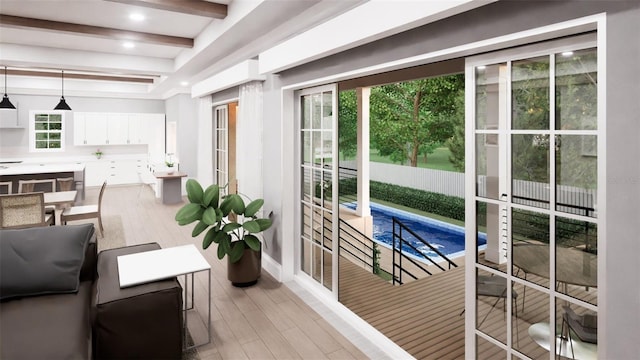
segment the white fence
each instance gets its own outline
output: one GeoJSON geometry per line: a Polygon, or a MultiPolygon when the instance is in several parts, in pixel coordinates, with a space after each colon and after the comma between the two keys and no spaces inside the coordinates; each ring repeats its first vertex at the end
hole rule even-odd
{"type": "MultiPolygon", "coordinates": [[[[464,188],[465,174],[461,173],[374,162],[370,162],[370,180],[386,183],[464,198],[465,194],[464,188]]],[[[596,190],[561,185],[556,188],[556,202],[557,210],[580,215],[595,216],[596,206],[596,190]]],[[[512,185],[512,194],[516,203],[538,207],[548,208],[550,197],[550,184],[519,180],[515,180],[512,185]]],[[[480,176],[477,185],[480,197],[484,195],[486,190],[485,176],[480,176]]],[[[356,161],[340,161],[340,168],[356,169],[356,161]]]]}
{"type": "MultiPolygon", "coordinates": [[[[447,171],[428,169],[399,165],[389,164],[374,162],[370,162],[370,180],[380,182],[394,184],[401,186],[412,188],[464,198],[464,173],[451,172],[447,171]]],[[[356,161],[340,161],[340,167],[356,169],[356,161]]]]}

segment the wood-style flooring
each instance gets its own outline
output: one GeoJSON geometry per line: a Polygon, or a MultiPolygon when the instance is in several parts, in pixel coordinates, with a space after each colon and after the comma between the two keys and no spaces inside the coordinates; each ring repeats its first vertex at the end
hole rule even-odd
{"type": "MultiPolygon", "coordinates": [[[[155,198],[150,188],[144,185],[131,186],[108,186],[104,194],[102,211],[105,216],[120,215],[127,245],[157,242],[164,248],[194,243],[212,266],[211,286],[212,292],[211,322],[212,330],[211,343],[198,348],[199,359],[364,359],[369,358],[286,286],[278,282],[264,271],[257,285],[245,288],[234,288],[226,278],[226,259],[218,261],[215,249],[202,250],[200,239],[191,238],[191,226],[178,226],[174,219],[175,213],[183,204],[163,205],[160,200],[155,198]]],[[[189,330],[197,344],[206,339],[205,319],[207,314],[207,277],[205,272],[195,275],[195,311],[189,311],[189,330]]],[[[85,203],[97,203],[98,188],[89,188],[85,203]]]]}

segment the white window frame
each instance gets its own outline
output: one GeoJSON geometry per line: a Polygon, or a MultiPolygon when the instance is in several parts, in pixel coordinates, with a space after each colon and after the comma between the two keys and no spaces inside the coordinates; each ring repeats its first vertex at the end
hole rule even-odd
{"type": "Polygon", "coordinates": [[[65,123],[66,111],[58,110],[32,110],[29,114],[29,152],[41,152],[48,153],[52,152],[56,153],[65,151],[65,145],[66,143],[65,138],[66,128],[65,123]],[[61,129],[58,131],[50,131],[52,130],[44,131],[35,129],[35,121],[36,115],[40,114],[53,115],[61,115],[61,129]],[[36,148],[36,133],[60,133],[60,148],[36,148]]]}

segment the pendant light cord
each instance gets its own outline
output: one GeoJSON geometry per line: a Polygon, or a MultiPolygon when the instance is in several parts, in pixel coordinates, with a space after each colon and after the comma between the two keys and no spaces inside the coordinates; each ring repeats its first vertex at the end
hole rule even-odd
{"type": "Polygon", "coordinates": [[[62,82],[61,93],[61,97],[64,98],[64,70],[62,70],[62,78],[61,76],[62,82]]]}
{"type": "Polygon", "coordinates": [[[7,92],[7,68],[5,65],[4,69],[5,74],[4,91],[5,95],[7,92]]]}

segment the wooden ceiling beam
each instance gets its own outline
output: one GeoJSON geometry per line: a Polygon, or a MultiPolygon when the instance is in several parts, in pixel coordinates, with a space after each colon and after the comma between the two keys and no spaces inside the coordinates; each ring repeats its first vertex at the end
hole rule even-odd
{"type": "Polygon", "coordinates": [[[227,15],[227,5],[201,0],[106,0],[108,1],[122,3],[135,6],[151,8],[168,11],[214,18],[219,19],[224,19],[227,15]]]}
{"type": "Polygon", "coordinates": [[[148,43],[187,48],[193,48],[193,39],[166,35],[123,30],[119,29],[53,21],[0,14],[0,25],[7,27],[44,29],[53,31],[111,39],[124,40],[135,42],[148,43]]]}
{"type": "MultiPolygon", "coordinates": [[[[148,78],[124,76],[93,74],[70,73],[65,71],[64,76],[65,79],[78,79],[87,80],[110,81],[137,83],[142,83],[153,84],[153,78],[148,78]]],[[[16,76],[43,77],[61,78],[61,72],[40,71],[30,70],[23,70],[9,69],[7,71],[7,75],[16,76]]]]}

